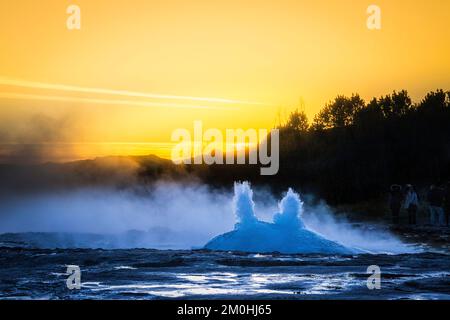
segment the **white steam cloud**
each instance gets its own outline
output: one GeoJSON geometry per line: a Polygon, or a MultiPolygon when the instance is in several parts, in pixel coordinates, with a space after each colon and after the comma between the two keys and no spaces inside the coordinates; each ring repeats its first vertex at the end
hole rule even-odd
{"type": "MultiPolygon", "coordinates": [[[[212,237],[233,229],[235,222],[233,211],[237,206],[233,201],[233,194],[231,190],[220,192],[199,184],[182,184],[165,182],[157,184],[149,190],[128,191],[89,189],[59,193],[11,197],[0,200],[0,233],[46,232],[73,233],[89,233],[113,236],[127,234],[108,247],[137,247],[187,249],[202,247],[212,237]],[[134,236],[130,242],[130,230],[135,230],[134,236]]],[[[398,253],[413,252],[414,250],[386,231],[374,229],[370,230],[354,227],[346,221],[337,220],[327,206],[321,205],[305,211],[302,217],[305,226],[329,239],[349,247],[353,247],[375,253],[398,253]]],[[[254,218],[267,221],[274,219],[289,219],[289,215],[282,217],[273,214],[283,209],[277,207],[277,200],[267,191],[256,189],[254,207],[248,208],[254,218]]],[[[241,184],[235,192],[245,191],[247,184],[241,184]]],[[[250,216],[235,211],[239,220],[250,216]]],[[[292,198],[297,194],[290,190],[292,198]]],[[[93,248],[103,245],[92,244],[93,248]]]]}

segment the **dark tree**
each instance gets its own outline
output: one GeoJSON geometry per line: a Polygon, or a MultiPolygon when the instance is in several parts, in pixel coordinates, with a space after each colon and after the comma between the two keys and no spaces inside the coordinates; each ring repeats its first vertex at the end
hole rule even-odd
{"type": "Polygon", "coordinates": [[[412,102],[406,90],[403,90],[399,92],[393,91],[392,95],[388,95],[381,97],[378,101],[380,107],[383,113],[386,118],[391,118],[403,116],[409,112],[412,106],[412,102]]]}
{"type": "Polygon", "coordinates": [[[431,111],[434,110],[442,109],[450,107],[450,92],[445,92],[441,89],[434,92],[429,92],[425,97],[420,103],[418,107],[420,109],[424,111],[429,110],[431,111]]]}
{"type": "Polygon", "coordinates": [[[298,111],[298,109],[294,110],[289,116],[287,123],[284,126],[284,128],[298,132],[304,132],[308,131],[309,127],[308,119],[305,112],[301,111],[298,111]]]}
{"type": "Polygon", "coordinates": [[[320,129],[341,128],[353,124],[356,114],[363,108],[365,104],[359,95],[355,94],[348,98],[344,96],[337,96],[333,102],[331,102],[324,107],[314,119],[314,123],[313,125],[315,129],[320,129]]]}

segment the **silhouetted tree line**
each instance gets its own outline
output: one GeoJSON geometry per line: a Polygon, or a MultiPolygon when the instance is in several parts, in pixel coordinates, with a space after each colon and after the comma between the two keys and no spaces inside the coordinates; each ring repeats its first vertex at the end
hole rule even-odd
{"type": "Polygon", "coordinates": [[[417,104],[413,104],[406,90],[371,99],[368,104],[356,93],[350,97],[338,96],[321,110],[310,124],[305,113],[298,110],[292,112],[285,123],[279,126],[280,132],[280,172],[274,176],[259,176],[259,166],[245,165],[188,166],[187,170],[210,184],[217,185],[230,184],[237,179],[268,185],[275,191],[281,191],[290,185],[303,192],[311,192],[323,198],[332,204],[352,203],[386,196],[390,185],[394,183],[403,184],[409,183],[424,186],[450,180],[450,93],[439,90],[429,93],[417,104]]]}
{"type": "Polygon", "coordinates": [[[439,90],[428,93],[418,104],[413,104],[407,92],[403,90],[378,98],[374,98],[367,104],[356,93],[350,97],[338,96],[318,113],[310,126],[304,113],[297,111],[293,112],[286,123],[280,127],[280,170],[277,179],[295,184],[318,193],[332,203],[354,202],[385,195],[391,183],[425,185],[439,183],[450,179],[450,93],[439,90]]]}

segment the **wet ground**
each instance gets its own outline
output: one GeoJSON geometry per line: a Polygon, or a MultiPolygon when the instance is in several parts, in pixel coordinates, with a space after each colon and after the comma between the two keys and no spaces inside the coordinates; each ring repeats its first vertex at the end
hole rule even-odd
{"type": "Polygon", "coordinates": [[[367,254],[350,256],[332,255],[294,255],[272,254],[268,255],[192,250],[179,251],[173,250],[129,249],[113,250],[91,249],[42,249],[19,246],[13,246],[0,247],[0,299],[209,299],[421,299],[450,299],[450,254],[443,252],[428,252],[395,255],[379,254],[367,254]],[[78,265],[81,270],[81,289],[69,290],[66,285],[66,265],[78,265]],[[381,290],[369,290],[367,286],[367,268],[371,265],[378,265],[381,270],[381,290]]]}

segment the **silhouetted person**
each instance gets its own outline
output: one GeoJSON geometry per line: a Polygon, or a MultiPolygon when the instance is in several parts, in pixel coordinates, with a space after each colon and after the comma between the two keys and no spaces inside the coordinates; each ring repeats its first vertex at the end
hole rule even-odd
{"type": "Polygon", "coordinates": [[[428,193],[428,199],[430,214],[430,221],[432,225],[445,225],[444,212],[443,208],[444,196],[444,191],[436,186],[432,184],[428,193]]]}
{"type": "Polygon", "coordinates": [[[392,217],[392,221],[395,225],[399,223],[399,215],[402,203],[403,197],[402,193],[401,186],[397,185],[392,185],[390,189],[390,206],[392,217]]]}
{"type": "Polygon", "coordinates": [[[412,225],[417,223],[416,222],[416,216],[419,203],[417,194],[413,186],[411,185],[407,185],[406,188],[406,192],[404,204],[404,208],[407,210],[408,214],[408,223],[412,225]]]}
{"type": "Polygon", "coordinates": [[[450,181],[448,181],[446,186],[445,197],[444,207],[446,219],[446,225],[449,226],[450,207],[450,181]]]}

